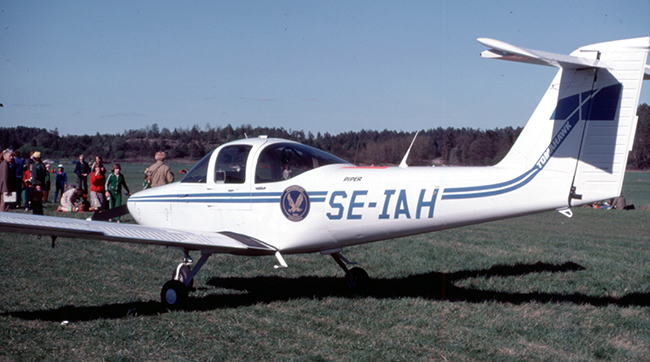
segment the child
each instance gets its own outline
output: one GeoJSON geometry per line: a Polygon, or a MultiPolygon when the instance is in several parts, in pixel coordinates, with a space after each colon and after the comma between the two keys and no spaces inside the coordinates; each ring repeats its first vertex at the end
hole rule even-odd
{"type": "Polygon", "coordinates": [[[150,188],[151,186],[150,172],[149,168],[146,168],[146,170],[144,172],[143,190],[146,189],[150,188]]]}
{"type": "Polygon", "coordinates": [[[103,207],[105,195],[105,180],[104,169],[102,164],[97,161],[94,165],[92,172],[90,176],[90,211],[100,211],[103,207]]]}
{"type": "MultiPolygon", "coordinates": [[[[131,194],[124,177],[121,173],[121,168],[120,164],[115,163],[112,168],[112,172],[107,178],[105,188],[106,192],[106,196],[109,200],[109,208],[111,209],[121,205],[122,193],[122,186],[126,190],[129,197],[131,194]]],[[[119,222],[119,216],[115,219],[119,222]]]]}
{"type": "Polygon", "coordinates": [[[42,184],[40,180],[35,180],[33,187],[29,188],[31,203],[31,209],[33,210],[33,214],[38,215],[43,215],[43,202],[44,192],[42,188],[42,184]]]}
{"type": "Polygon", "coordinates": [[[58,166],[58,170],[55,177],[55,187],[54,202],[56,202],[59,194],[63,195],[64,191],[67,186],[67,175],[65,171],[64,170],[63,164],[59,164],[58,166]]]}

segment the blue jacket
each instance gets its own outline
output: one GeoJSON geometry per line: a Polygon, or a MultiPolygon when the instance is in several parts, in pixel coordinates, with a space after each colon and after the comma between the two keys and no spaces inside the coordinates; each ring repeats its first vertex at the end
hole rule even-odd
{"type": "Polygon", "coordinates": [[[65,171],[64,171],[61,173],[60,174],[57,170],[56,174],[56,178],[55,181],[57,185],[61,185],[65,186],[67,183],[67,175],[65,171]]]}

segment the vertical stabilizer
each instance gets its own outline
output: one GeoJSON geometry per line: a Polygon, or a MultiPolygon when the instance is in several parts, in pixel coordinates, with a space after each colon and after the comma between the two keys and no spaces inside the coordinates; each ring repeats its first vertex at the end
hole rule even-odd
{"type": "Polygon", "coordinates": [[[481,43],[494,47],[482,53],[484,57],[546,65],[560,68],[549,88],[508,155],[495,167],[516,168],[539,171],[548,170],[573,175],[573,181],[567,191],[568,206],[575,206],[618,196],[621,190],[628,154],[632,147],[636,125],[636,114],[641,86],[645,71],[650,38],[646,37],[595,44],[579,48],[570,55],[563,55],[515,47],[502,42],[480,38],[481,43]]]}

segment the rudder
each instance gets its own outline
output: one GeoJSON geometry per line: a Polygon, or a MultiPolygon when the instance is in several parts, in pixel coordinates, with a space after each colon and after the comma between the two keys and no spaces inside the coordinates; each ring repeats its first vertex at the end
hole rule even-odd
{"type": "Polygon", "coordinates": [[[576,50],[572,55],[580,55],[586,53],[596,53],[602,62],[608,65],[608,69],[595,69],[593,92],[583,122],[583,129],[570,202],[571,206],[581,205],[615,197],[620,195],[629,153],[632,148],[636,129],[638,104],[645,67],[650,38],[646,37],[590,45],[576,50]]]}

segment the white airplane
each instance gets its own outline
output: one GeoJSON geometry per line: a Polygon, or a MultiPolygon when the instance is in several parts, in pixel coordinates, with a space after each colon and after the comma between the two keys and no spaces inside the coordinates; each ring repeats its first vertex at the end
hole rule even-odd
{"type": "Polygon", "coordinates": [[[183,251],[184,259],[161,291],[162,303],[170,307],[180,307],[188,300],[188,288],[197,273],[211,255],[223,253],[252,256],[275,255],[280,267],[288,267],[282,255],[302,253],[330,254],[345,272],[349,288],[360,287],[369,275],[361,268],[348,268],[350,262],[340,254],[345,247],[382,240],[553,210],[571,217],[571,208],[620,195],[628,154],[632,147],[637,121],[636,112],[643,78],[650,79],[650,68],[646,64],[650,36],[584,46],[567,55],[521,48],[495,40],[483,38],[477,40],[491,49],[482,52],[483,57],[551,66],[560,68],[545,95],[507,156],[493,167],[407,167],[408,150],[400,167],[358,167],[322,151],[291,141],[263,137],[239,140],[222,145],[207,155],[179,182],[141,191],[128,199],[128,210],[139,225],[117,224],[98,221],[4,213],[0,213],[0,231],[44,235],[63,237],[161,245],[183,251]],[[190,256],[192,250],[202,255],[193,267],[190,256]]]}

